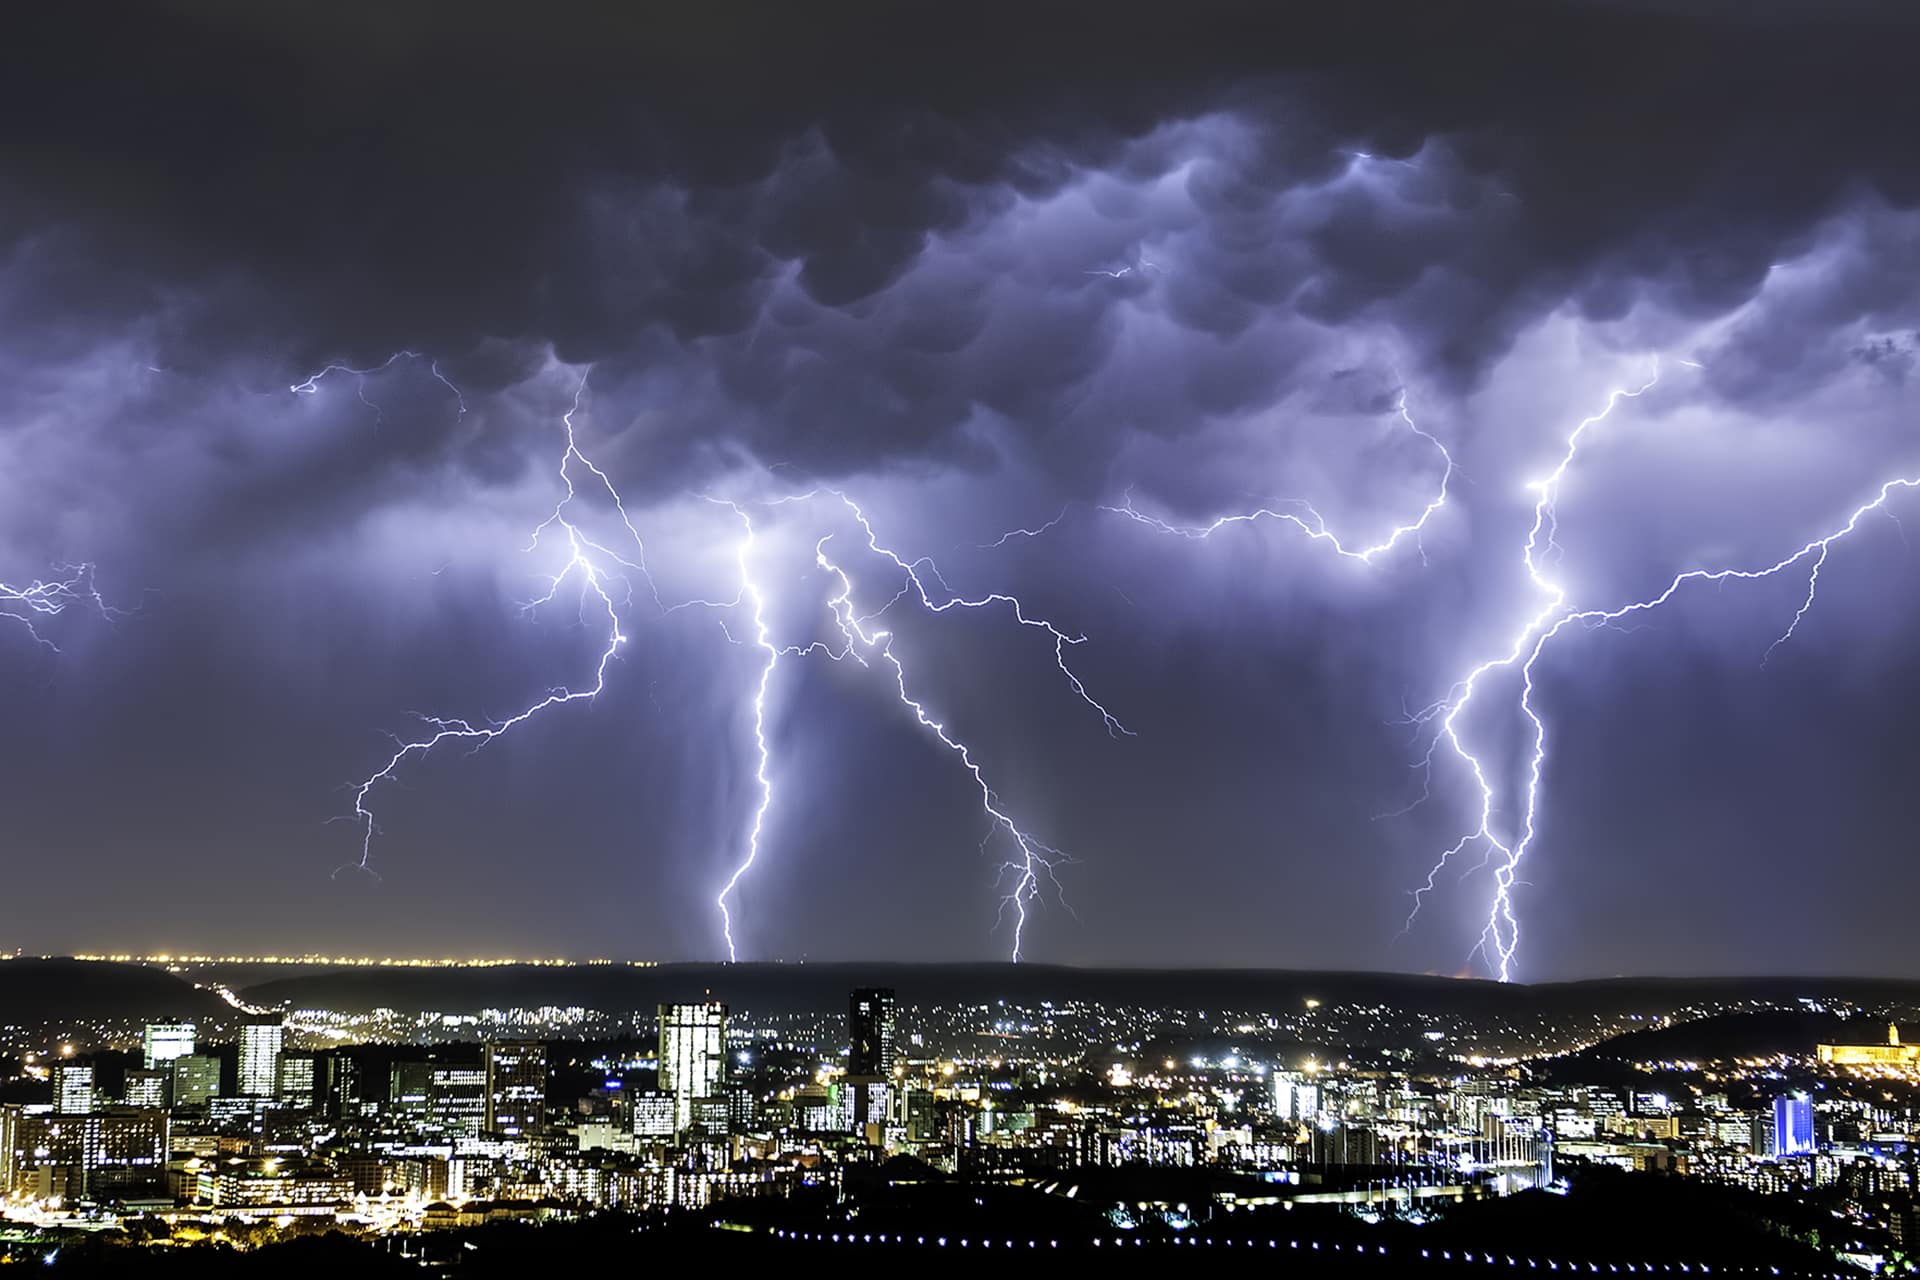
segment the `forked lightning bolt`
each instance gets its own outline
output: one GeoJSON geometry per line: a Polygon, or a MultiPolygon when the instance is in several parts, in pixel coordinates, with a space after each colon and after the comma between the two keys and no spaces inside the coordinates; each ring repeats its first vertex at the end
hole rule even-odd
{"type": "Polygon", "coordinates": [[[1066,660],[1066,648],[1086,643],[1085,635],[1066,633],[1046,619],[1029,616],[1018,597],[996,591],[972,598],[962,596],[949,588],[931,559],[924,557],[911,561],[879,543],[875,530],[863,510],[846,495],[835,491],[834,495],[845,505],[864,532],[867,550],[890,561],[903,574],[903,584],[895,596],[879,609],[856,620],[861,623],[873,620],[911,594],[926,611],[938,614],[955,609],[978,610],[999,606],[1006,608],[1020,625],[1040,630],[1050,638],[1056,664],[1077,696],[1100,715],[1109,736],[1136,736],[1090,693],[1066,660]],[[945,597],[936,603],[922,575],[923,570],[941,589],[945,597]]]}
{"type": "MultiPolygon", "coordinates": [[[[1638,388],[1614,390],[1601,411],[1580,422],[1568,436],[1558,464],[1546,477],[1529,485],[1536,493],[1533,522],[1522,550],[1523,565],[1533,587],[1546,598],[1540,609],[1524,621],[1506,653],[1480,663],[1451,688],[1448,697],[1412,717],[1415,723],[1439,722],[1434,747],[1444,742],[1467,767],[1480,791],[1479,824],[1441,854],[1422,887],[1416,890],[1406,929],[1413,922],[1442,869],[1466,849],[1481,844],[1495,860],[1495,889],[1486,927],[1478,945],[1503,981],[1508,979],[1519,932],[1510,897],[1514,874],[1534,839],[1538,786],[1545,755],[1545,726],[1532,707],[1532,670],[1544,629],[1556,629],[1565,614],[1566,591],[1546,576],[1540,557],[1547,549],[1557,550],[1557,502],[1562,481],[1574,461],[1587,430],[1606,419],[1623,399],[1639,397],[1656,384],[1657,376],[1638,388]],[[1495,829],[1498,790],[1479,756],[1467,746],[1460,734],[1459,719],[1472,702],[1483,676],[1521,662],[1523,687],[1519,708],[1532,726],[1533,744],[1518,836],[1503,840],[1495,829]]],[[[1423,765],[1431,767],[1431,749],[1423,765]]]]}
{"type": "MultiPolygon", "coordinates": [[[[951,599],[943,606],[934,606],[914,569],[894,553],[879,548],[864,513],[848,501],[868,538],[868,545],[905,570],[909,584],[885,606],[871,614],[860,615],[853,605],[851,578],[827,553],[828,537],[816,545],[816,563],[840,582],[840,589],[828,603],[846,644],[844,652],[864,662],[875,656],[890,668],[897,697],[918,722],[959,758],[979,792],[981,807],[992,825],[988,835],[1000,830],[1013,842],[1017,854],[1002,868],[1013,875],[1014,885],[1003,900],[1002,915],[1010,906],[1015,916],[1010,959],[1020,961],[1030,903],[1041,890],[1043,879],[1059,887],[1054,867],[1067,856],[1027,832],[1008,815],[968,746],[929,712],[924,702],[909,691],[905,667],[894,649],[890,630],[867,625],[912,589],[924,605],[937,612],[952,606],[979,607],[986,602],[951,599]]],[[[1130,732],[1089,696],[1070,670],[1067,675],[1076,692],[1099,711],[1111,731],[1130,732]]],[[[1057,660],[1065,638],[1050,625],[1027,619],[1014,601],[1017,616],[1024,625],[1044,625],[1055,637],[1057,660]]]]}
{"type": "MultiPolygon", "coordinates": [[[[384,422],[383,410],[366,395],[366,378],[384,372],[402,360],[420,361],[427,358],[413,351],[399,351],[378,365],[360,368],[339,364],[329,364],[299,383],[292,384],[289,389],[295,395],[317,395],[321,382],[334,373],[355,377],[358,399],[374,411],[377,420],[384,422]]],[[[454,395],[459,417],[463,418],[467,412],[467,405],[459,388],[442,373],[437,360],[428,360],[430,375],[444,386],[454,395]]]]}
{"type": "Polygon", "coordinates": [[[1534,702],[1536,664],[1551,641],[1571,627],[1607,627],[1666,605],[1687,584],[1767,579],[1805,564],[1808,576],[1805,594],[1782,633],[1768,646],[1762,661],[1790,639],[1815,603],[1821,571],[1833,546],[1853,532],[1869,514],[1884,512],[1895,493],[1920,488],[1920,476],[1890,479],[1831,530],[1770,564],[1753,568],[1691,569],[1677,574],[1655,595],[1610,608],[1570,608],[1565,588],[1548,575],[1543,553],[1558,550],[1556,505],[1563,479],[1576,458],[1583,435],[1625,400],[1640,397],[1657,383],[1656,376],[1637,388],[1614,390],[1602,411],[1578,424],[1570,434],[1558,466],[1536,485],[1535,517],[1521,556],[1531,582],[1544,598],[1541,608],[1525,620],[1506,651],[1472,668],[1442,700],[1414,717],[1415,721],[1438,724],[1435,747],[1443,743],[1465,764],[1480,792],[1479,824],[1441,855],[1416,895],[1409,927],[1438,876],[1454,857],[1479,844],[1493,867],[1493,889],[1487,919],[1476,947],[1502,982],[1511,979],[1521,933],[1512,895],[1518,869],[1537,839],[1542,778],[1547,754],[1547,726],[1534,702]],[[1460,720],[1490,672],[1518,668],[1521,684],[1518,707],[1530,728],[1516,831],[1505,839],[1494,827],[1500,792],[1479,754],[1460,735],[1460,720]]]}
{"type": "MultiPolygon", "coordinates": [[[[728,500],[708,497],[709,501],[729,508],[742,523],[743,536],[736,549],[739,589],[733,605],[745,605],[753,632],[752,643],[766,654],[755,685],[753,700],[754,777],[759,794],[748,827],[745,851],[714,900],[722,920],[723,938],[730,962],[739,960],[729,900],[742,880],[757,862],[767,817],[775,799],[771,774],[771,751],[767,737],[767,700],[780,657],[822,651],[838,657],[823,645],[775,646],[766,617],[766,599],[751,566],[756,544],[756,530],[747,508],[728,500]]],[[[768,506],[809,500],[811,493],[773,500],[768,506]]],[[[714,607],[727,607],[728,602],[702,601],[714,607]]]]}
{"type": "Polygon", "coordinates": [[[34,579],[17,585],[0,580],[0,616],[20,625],[33,641],[49,651],[58,652],[58,645],[41,631],[38,624],[59,615],[76,606],[83,606],[108,617],[121,612],[108,605],[95,585],[92,564],[60,566],[60,576],[46,579],[34,579]]]}
{"type": "MultiPolygon", "coordinates": [[[[971,598],[950,590],[931,559],[909,560],[883,545],[865,512],[847,494],[824,490],[771,500],[765,506],[808,503],[825,494],[841,504],[862,530],[866,550],[890,563],[904,577],[899,591],[877,609],[863,615],[854,608],[851,576],[826,556],[824,539],[816,549],[816,561],[841,587],[827,606],[844,643],[777,644],[767,619],[768,599],[753,571],[756,528],[746,505],[710,497],[740,519],[744,535],[735,550],[739,589],[731,600],[696,599],[666,606],[647,567],[645,542],[612,479],[580,449],[573,422],[587,384],[583,377],[562,420],[565,442],[557,470],[564,492],[549,515],[534,529],[528,551],[556,534],[565,539],[567,557],[528,610],[547,604],[571,586],[578,586],[582,605],[605,631],[589,684],[556,687],[505,719],[481,721],[423,715],[421,733],[399,739],[384,763],[354,786],[353,817],[361,825],[361,854],[353,867],[371,872],[372,842],[379,829],[371,802],[375,791],[411,760],[455,740],[477,750],[551,707],[594,699],[606,686],[611,664],[627,640],[620,618],[632,601],[629,573],[640,577],[654,606],[665,614],[695,606],[717,610],[746,609],[752,645],[764,652],[751,700],[756,800],[746,834],[746,848],[716,897],[729,959],[739,958],[730,899],[759,857],[775,795],[768,725],[768,701],[781,657],[819,654],[866,663],[877,654],[892,670],[899,698],[919,722],[960,758],[977,786],[990,823],[1013,839],[1019,856],[1008,864],[1016,882],[1006,901],[1016,915],[1012,955],[1018,960],[1024,938],[1028,906],[1063,855],[1020,828],[1004,811],[969,749],[909,693],[905,667],[892,649],[890,633],[868,625],[909,597],[927,613],[1004,608],[1020,626],[1039,630],[1048,638],[1056,665],[1076,695],[1098,713],[1110,736],[1130,735],[1131,731],[1091,694],[1067,660],[1067,649],[1086,640],[1030,613],[1017,597],[998,591],[971,598]],[[590,536],[573,512],[585,483],[610,503],[633,549],[620,551],[590,536]]],[[[367,370],[334,364],[291,388],[296,394],[314,394],[329,373],[359,378],[361,399],[380,412],[365,394],[364,378],[416,353],[403,352],[367,370]]]]}
{"type": "Polygon", "coordinates": [[[570,582],[578,584],[582,609],[604,619],[605,633],[590,684],[580,687],[556,686],[508,718],[478,723],[465,719],[421,715],[424,730],[413,738],[400,738],[385,764],[355,785],[353,815],[362,828],[362,851],[355,869],[371,872],[371,848],[379,827],[369,801],[378,784],[393,779],[401,765],[450,741],[465,741],[475,751],[553,706],[594,699],[605,687],[610,665],[627,639],[621,628],[619,609],[630,597],[630,587],[619,568],[635,570],[653,587],[645,569],[643,544],[609,478],[579,449],[573,423],[587,380],[583,377],[575,392],[572,406],[562,417],[566,444],[557,470],[564,489],[551,514],[534,529],[528,549],[532,550],[556,530],[566,539],[567,558],[549,578],[545,592],[524,607],[529,612],[551,602],[570,582]],[[609,495],[635,542],[637,559],[623,557],[586,535],[568,514],[577,498],[575,467],[591,475],[609,495]],[[595,557],[603,556],[618,568],[610,567],[595,557]]]}
{"type": "Polygon", "coordinates": [[[746,850],[715,900],[723,919],[730,959],[737,957],[729,899],[758,859],[765,820],[774,798],[766,729],[766,699],[780,658],[816,654],[871,666],[874,658],[891,670],[894,692],[915,720],[959,759],[978,790],[990,834],[1005,833],[1018,852],[1003,868],[1015,881],[1002,903],[1002,915],[1010,908],[1015,916],[1011,959],[1020,960],[1030,904],[1047,881],[1059,886],[1053,868],[1067,857],[1015,823],[988,782],[970,747],[930,713],[924,700],[910,692],[905,665],[894,649],[891,631],[871,625],[892,608],[910,598],[928,613],[941,614],[954,609],[1006,608],[1020,625],[1040,630],[1049,638],[1056,662],[1075,694],[1099,714],[1110,735],[1131,735],[1131,731],[1089,693],[1080,677],[1065,663],[1065,647],[1082,643],[1085,637],[1064,632],[1048,620],[1030,615],[1018,597],[996,592],[969,598],[951,590],[929,558],[910,560],[882,544],[867,514],[848,494],[829,490],[785,497],[766,505],[809,502],[824,495],[839,501],[861,529],[866,550],[891,564],[903,576],[900,588],[879,608],[863,614],[853,602],[855,588],[850,573],[827,553],[831,533],[816,542],[815,563],[839,585],[826,604],[843,644],[780,645],[774,642],[765,619],[765,597],[750,567],[756,533],[750,516],[737,503],[725,502],[741,519],[745,533],[738,547],[740,602],[748,606],[755,644],[765,652],[753,705],[758,802],[749,827],[746,850]],[[927,586],[929,579],[940,587],[938,594],[927,586]]]}

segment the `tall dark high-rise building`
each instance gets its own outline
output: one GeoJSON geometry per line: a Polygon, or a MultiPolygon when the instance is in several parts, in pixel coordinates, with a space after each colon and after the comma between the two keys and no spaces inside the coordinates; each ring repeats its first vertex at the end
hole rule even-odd
{"type": "Polygon", "coordinates": [[[528,1041],[490,1042],[486,1047],[486,1092],[487,1100],[485,1126],[488,1133],[501,1137],[524,1137],[538,1133],[542,1127],[545,1111],[546,1053],[544,1043],[528,1041]]]}
{"type": "Polygon", "coordinates": [[[854,1077],[890,1076],[895,1058],[895,1023],[896,999],[894,990],[889,988],[863,988],[852,991],[849,1007],[850,1052],[848,1074],[854,1077]]]}
{"type": "Polygon", "coordinates": [[[191,1054],[176,1058],[171,1062],[172,1072],[171,1100],[174,1106],[201,1107],[220,1092],[220,1059],[210,1055],[191,1054]]]}
{"type": "Polygon", "coordinates": [[[331,1118],[344,1118],[358,1114],[360,1101],[359,1072],[357,1062],[344,1050],[335,1050],[322,1057],[319,1086],[324,1113],[331,1118]]]}

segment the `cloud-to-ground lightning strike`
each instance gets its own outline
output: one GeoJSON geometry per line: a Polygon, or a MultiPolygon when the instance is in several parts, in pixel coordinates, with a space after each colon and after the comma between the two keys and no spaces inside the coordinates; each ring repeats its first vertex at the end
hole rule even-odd
{"type": "Polygon", "coordinates": [[[1274,520],[1292,524],[1311,539],[1326,544],[1342,557],[1370,563],[1394,550],[1404,540],[1412,537],[1425,564],[1427,555],[1420,538],[1429,522],[1448,502],[1456,465],[1452,456],[1439,439],[1413,421],[1404,391],[1395,410],[1410,432],[1429,444],[1442,460],[1442,473],[1433,496],[1415,518],[1394,527],[1380,541],[1360,547],[1350,546],[1307,499],[1290,499],[1281,503],[1284,511],[1269,507],[1221,516],[1204,525],[1179,525],[1138,510],[1129,491],[1119,506],[1104,505],[1098,509],[1123,516],[1161,532],[1203,541],[1228,526],[1274,520]]]}
{"type": "Polygon", "coordinates": [[[1433,750],[1443,742],[1466,765],[1479,789],[1481,801],[1477,826],[1440,855],[1422,886],[1414,891],[1414,904],[1403,933],[1411,924],[1442,870],[1467,848],[1481,844],[1497,862],[1494,872],[1496,886],[1487,924],[1476,949],[1481,950],[1503,981],[1509,978],[1513,953],[1518,943],[1518,925],[1512,910],[1511,888],[1517,867],[1532,843],[1535,831],[1537,792],[1545,754],[1545,726],[1531,706],[1533,664],[1544,627],[1555,629],[1565,610],[1566,590],[1546,576],[1540,555],[1547,550],[1557,551],[1557,502],[1562,481],[1577,456],[1585,432],[1608,417],[1622,400],[1641,396],[1655,385],[1656,376],[1637,388],[1614,390],[1601,411],[1581,421],[1569,434],[1557,466],[1546,476],[1528,486],[1536,492],[1533,521],[1521,555],[1529,580],[1546,602],[1523,623],[1506,653],[1480,663],[1452,687],[1447,697],[1411,718],[1416,723],[1439,722],[1434,743],[1422,765],[1430,769],[1433,750]],[[1533,747],[1517,837],[1503,840],[1495,830],[1498,791],[1480,757],[1463,742],[1459,719],[1472,702],[1481,679],[1490,672],[1523,662],[1520,709],[1533,728],[1533,747]]]}
{"type": "Polygon", "coordinates": [[[358,783],[353,794],[354,818],[362,826],[362,851],[353,868],[371,873],[371,846],[379,827],[368,799],[382,781],[391,780],[402,763],[450,741],[462,740],[476,750],[553,706],[593,699],[605,688],[609,667],[627,638],[620,624],[619,607],[630,598],[630,586],[617,569],[610,569],[594,557],[604,555],[616,565],[646,575],[643,546],[619,496],[605,473],[579,450],[573,422],[587,381],[582,377],[570,408],[562,417],[566,443],[557,471],[565,490],[550,515],[535,528],[528,549],[532,550],[555,528],[564,535],[569,554],[559,569],[549,577],[546,592],[524,606],[528,612],[552,601],[569,582],[578,580],[582,604],[604,615],[606,631],[590,684],[579,688],[557,685],[510,717],[477,724],[467,719],[421,716],[425,729],[417,738],[396,738],[396,748],[383,765],[358,783]],[[591,474],[612,497],[621,519],[641,549],[639,559],[631,560],[616,554],[588,536],[569,517],[569,509],[579,496],[572,468],[577,464],[591,474]]]}
{"type": "Polygon", "coordinates": [[[892,632],[869,625],[910,596],[928,613],[941,614],[956,609],[1007,608],[1020,625],[1042,630],[1051,640],[1056,662],[1074,692],[1100,715],[1111,736],[1131,735],[1131,731],[1088,692],[1082,680],[1065,664],[1065,648],[1086,638],[1065,632],[1046,619],[1030,616],[1019,598],[999,592],[968,598],[951,590],[930,558],[908,559],[882,544],[867,514],[848,494],[832,490],[793,495],[768,502],[768,506],[808,502],[824,494],[838,500],[861,528],[866,550],[890,563],[904,578],[902,587],[881,607],[863,615],[853,604],[854,586],[849,572],[826,554],[832,534],[816,543],[815,563],[839,584],[826,605],[845,644],[776,645],[765,618],[766,598],[750,567],[757,535],[749,513],[738,504],[714,498],[741,518],[744,534],[737,548],[740,590],[735,603],[747,606],[756,646],[765,652],[753,702],[753,731],[759,799],[749,826],[745,850],[717,896],[730,960],[737,958],[729,899],[758,859],[766,816],[773,803],[770,750],[766,736],[766,701],[780,658],[817,654],[870,666],[869,657],[877,657],[892,670],[895,692],[916,721],[958,756],[978,789],[991,836],[1002,831],[1015,843],[1019,855],[1003,869],[1014,876],[1014,887],[1003,900],[1002,914],[1010,907],[1015,915],[1011,959],[1020,960],[1030,904],[1046,880],[1059,887],[1053,868],[1067,856],[1025,831],[1008,815],[967,745],[930,714],[924,701],[910,694],[905,666],[892,646],[892,632]],[[938,596],[926,586],[929,578],[942,589],[938,596]]]}
{"type": "MultiPolygon", "coordinates": [[[[423,715],[418,735],[399,738],[382,765],[353,786],[353,818],[362,827],[360,858],[348,866],[371,873],[372,842],[379,829],[371,804],[372,793],[409,761],[456,739],[477,750],[553,706],[594,699],[605,689],[611,664],[627,640],[620,615],[633,601],[628,573],[639,575],[653,604],[665,615],[696,606],[714,610],[747,609],[752,645],[765,653],[752,693],[754,774],[758,795],[748,826],[745,851],[715,898],[729,959],[739,958],[730,898],[759,858],[767,818],[775,801],[768,727],[768,701],[780,658],[818,653],[861,661],[877,651],[893,669],[901,699],[918,721],[958,755],[980,789],[984,808],[995,829],[1004,829],[1019,847],[1015,886],[1007,901],[1016,913],[1013,953],[1019,959],[1029,904],[1064,855],[1022,830],[1004,812],[970,751],[907,692],[906,672],[890,645],[890,633],[866,625],[909,597],[933,615],[959,609],[1006,608],[1019,625],[1040,630],[1049,638],[1057,665],[1076,695],[1096,711],[1111,736],[1131,736],[1131,731],[1090,693],[1066,660],[1066,649],[1086,640],[1030,613],[1018,598],[1000,591],[969,598],[951,590],[930,558],[908,559],[882,545],[865,512],[846,494],[826,490],[858,521],[868,549],[904,574],[904,584],[886,604],[864,616],[853,611],[851,578],[820,551],[817,560],[842,586],[829,608],[847,644],[841,649],[822,643],[777,645],[767,618],[767,598],[752,569],[757,533],[747,507],[726,499],[708,499],[731,510],[742,522],[743,536],[736,550],[739,590],[731,600],[697,599],[666,605],[649,570],[644,540],[612,478],[580,449],[574,423],[588,381],[583,376],[562,419],[565,442],[557,472],[564,490],[551,512],[533,531],[528,551],[557,531],[566,541],[567,556],[528,611],[550,602],[570,584],[577,583],[583,604],[606,628],[590,684],[555,687],[507,718],[482,721],[423,715]],[[587,477],[611,504],[634,549],[625,554],[592,537],[571,513],[587,477]]],[[[296,394],[314,394],[329,372],[359,377],[364,402],[364,378],[416,353],[402,352],[367,370],[332,365],[291,388],[296,394]]],[[[773,499],[766,506],[810,502],[820,491],[773,499]]]]}
{"type": "Polygon", "coordinates": [[[766,705],[770,686],[783,651],[773,644],[765,615],[765,598],[751,570],[750,560],[755,544],[755,532],[750,515],[736,504],[727,503],[743,522],[744,535],[736,553],[740,577],[740,599],[748,605],[755,645],[766,653],[754,693],[752,730],[756,752],[754,775],[760,793],[748,829],[745,852],[714,899],[721,916],[723,937],[729,961],[739,960],[729,900],[741,879],[750,871],[757,860],[766,818],[775,797],[770,774],[770,750],[766,735],[766,705]]]}
{"type": "MultiPolygon", "coordinates": [[[[904,569],[911,584],[879,611],[862,616],[852,604],[853,586],[848,573],[826,553],[831,537],[822,538],[816,546],[816,563],[839,581],[840,589],[829,601],[829,608],[847,644],[840,656],[853,656],[865,665],[868,655],[876,656],[891,668],[898,698],[920,724],[957,756],[979,790],[981,806],[992,824],[989,835],[1001,830],[1014,842],[1018,854],[1002,868],[1014,876],[1013,887],[1003,900],[1002,914],[1011,906],[1015,918],[1010,959],[1017,963],[1021,958],[1029,904],[1039,892],[1043,878],[1059,887],[1054,868],[1067,856],[1024,830],[1005,811],[968,746],[929,713],[924,702],[909,692],[905,667],[893,648],[891,631],[866,625],[911,590],[916,590],[925,606],[938,612],[943,610],[932,604],[912,567],[898,556],[879,547],[864,512],[842,495],[868,537],[868,546],[904,569]]],[[[1067,673],[1076,690],[1108,720],[1110,730],[1119,723],[1089,697],[1071,672],[1067,673]]],[[[1061,633],[1042,622],[1055,635],[1057,654],[1061,633]]],[[[1020,614],[1015,600],[1016,614],[1026,625],[1037,625],[1020,614]]],[[[968,603],[967,607],[979,607],[986,600],[968,603]]],[[[954,599],[946,607],[965,602],[954,599]]]]}
{"type": "MultiPolygon", "coordinates": [[[[750,513],[738,503],[711,497],[707,500],[730,509],[743,524],[743,536],[736,549],[739,591],[733,602],[699,601],[702,605],[722,608],[744,604],[748,610],[754,645],[766,654],[758,677],[752,702],[752,730],[755,752],[754,776],[759,795],[748,826],[745,850],[715,898],[729,961],[739,960],[729,899],[758,860],[766,819],[775,799],[771,775],[771,750],[767,738],[767,699],[780,657],[822,651],[838,657],[824,646],[816,644],[783,647],[774,645],[766,618],[766,598],[752,571],[751,560],[758,539],[750,513]]],[[[806,501],[811,493],[775,500],[767,505],[806,501]]]]}
{"type": "Polygon", "coordinates": [[[1483,845],[1493,868],[1493,891],[1486,922],[1476,946],[1500,980],[1510,981],[1521,934],[1512,895],[1518,869],[1538,837],[1541,787],[1547,752],[1547,726],[1534,702],[1536,664],[1550,643],[1566,629],[1611,626],[1666,605],[1686,584],[1768,579],[1803,564],[1808,566],[1807,590],[1782,633],[1766,649],[1763,662],[1792,637],[1815,603],[1821,572],[1834,545],[1852,533],[1869,514],[1884,513],[1894,493],[1920,488],[1920,476],[1890,479],[1836,527],[1770,564],[1754,568],[1692,569],[1678,573],[1656,594],[1610,608],[1569,608],[1565,588],[1546,574],[1542,554],[1558,550],[1556,505],[1561,483],[1576,457],[1585,431],[1608,417],[1622,401],[1639,397],[1658,383],[1658,373],[1641,387],[1612,391],[1603,410],[1581,422],[1570,434],[1558,465],[1538,483],[1534,520],[1522,553],[1529,580],[1546,599],[1541,608],[1525,620],[1505,652],[1478,664],[1453,686],[1446,698],[1413,717],[1418,723],[1438,722],[1435,749],[1442,742],[1466,765],[1480,792],[1479,824],[1441,855],[1415,896],[1409,927],[1448,861],[1474,845],[1483,845]],[[1515,834],[1503,840],[1494,827],[1499,791],[1480,756],[1460,736],[1459,721],[1488,673],[1517,667],[1522,685],[1518,705],[1530,735],[1515,834]]]}

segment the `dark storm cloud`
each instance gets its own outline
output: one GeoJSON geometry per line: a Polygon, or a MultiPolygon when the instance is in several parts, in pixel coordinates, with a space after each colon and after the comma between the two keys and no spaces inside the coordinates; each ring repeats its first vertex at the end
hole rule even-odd
{"type": "Polygon", "coordinates": [[[1420,375],[1473,381],[1527,321],[1570,298],[1597,319],[1622,315],[1637,297],[1704,316],[1735,307],[1841,203],[1871,194],[1900,207],[1920,194],[1905,155],[1917,121],[1904,58],[1914,23],[1896,7],[1853,6],[1811,26],[1725,6],[1495,4],[1291,6],[1203,3],[1166,14],[1148,6],[1058,5],[952,13],[895,5],[653,7],[424,5],[50,7],[26,17],[0,57],[0,108],[10,195],[1,217],[22,341],[52,342],[154,318],[161,364],[236,366],[267,387],[337,359],[367,365],[402,347],[429,351],[484,391],[551,343],[563,360],[659,367],[666,347],[717,367],[725,410],[682,430],[745,437],[756,451],[836,471],[880,455],[939,449],[979,405],[1015,420],[1060,413],[1109,356],[1129,281],[1087,277],[1143,251],[1127,237],[1174,235],[1166,314],[1207,341],[1183,392],[1137,411],[1141,426],[1176,430],[1270,397],[1274,384],[1231,344],[1279,308],[1326,326],[1370,318],[1392,324],[1420,375]],[[1084,227],[1016,305],[992,306],[998,259],[970,242],[1097,174],[1084,227]],[[1183,164],[1183,232],[1129,201],[1183,164]],[[1287,218],[1290,197],[1336,181],[1360,150],[1377,157],[1381,182],[1343,184],[1287,218]]]}

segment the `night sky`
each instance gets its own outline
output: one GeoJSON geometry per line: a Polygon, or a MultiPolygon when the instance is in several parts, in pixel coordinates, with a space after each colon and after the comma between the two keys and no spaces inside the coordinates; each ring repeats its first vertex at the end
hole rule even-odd
{"type": "MultiPolygon", "coordinates": [[[[0,618],[0,948],[725,957],[716,894],[743,857],[757,804],[754,696],[769,658],[740,577],[742,521],[768,644],[844,648],[828,554],[865,618],[908,585],[832,492],[848,494],[939,603],[1003,593],[1081,642],[1062,650],[1084,689],[1132,733],[1111,732],[1008,604],[929,610],[910,592],[864,626],[892,633],[851,660],[786,653],[765,686],[769,807],[757,862],[731,898],[740,959],[993,959],[1010,953],[1009,856],[960,760],[900,705],[887,652],[1021,827],[1071,857],[1027,904],[1026,959],[1087,964],[1282,966],[1492,972],[1481,938],[1499,854],[1470,842],[1400,932],[1434,859],[1479,824],[1480,791],[1427,708],[1551,606],[1524,560],[1540,490],[1578,424],[1639,387],[1582,436],[1535,559],[1573,610],[1619,608],[1691,569],[1764,568],[1838,529],[1891,478],[1920,476],[1913,391],[1920,310],[1920,14],[1907,5],[1680,2],[1020,4],[257,4],[32,5],[0,40],[0,579],[17,587],[84,560],[116,615],[76,604],[30,633],[0,618]],[[368,795],[380,824],[364,874],[354,791],[433,715],[499,720],[593,678],[611,624],[586,578],[569,568],[567,526],[551,526],[574,404],[577,446],[619,491],[645,554],[582,461],[569,508],[626,635],[597,698],[549,707],[475,753],[459,740],[407,758],[368,795]],[[1344,556],[1417,519],[1446,483],[1444,505],[1369,563],[1344,556]],[[1167,531],[1267,509],[1199,540],[1167,531]]],[[[1660,973],[1916,971],[1920,567],[1903,526],[1920,497],[1899,489],[1831,546],[1803,619],[1812,556],[1767,579],[1684,584],[1663,609],[1556,635],[1534,665],[1532,701],[1549,733],[1534,840],[1512,887],[1521,979],[1660,973]]],[[[1489,773],[1501,840],[1520,823],[1530,730],[1515,668],[1488,673],[1457,725],[1489,773]]]]}

